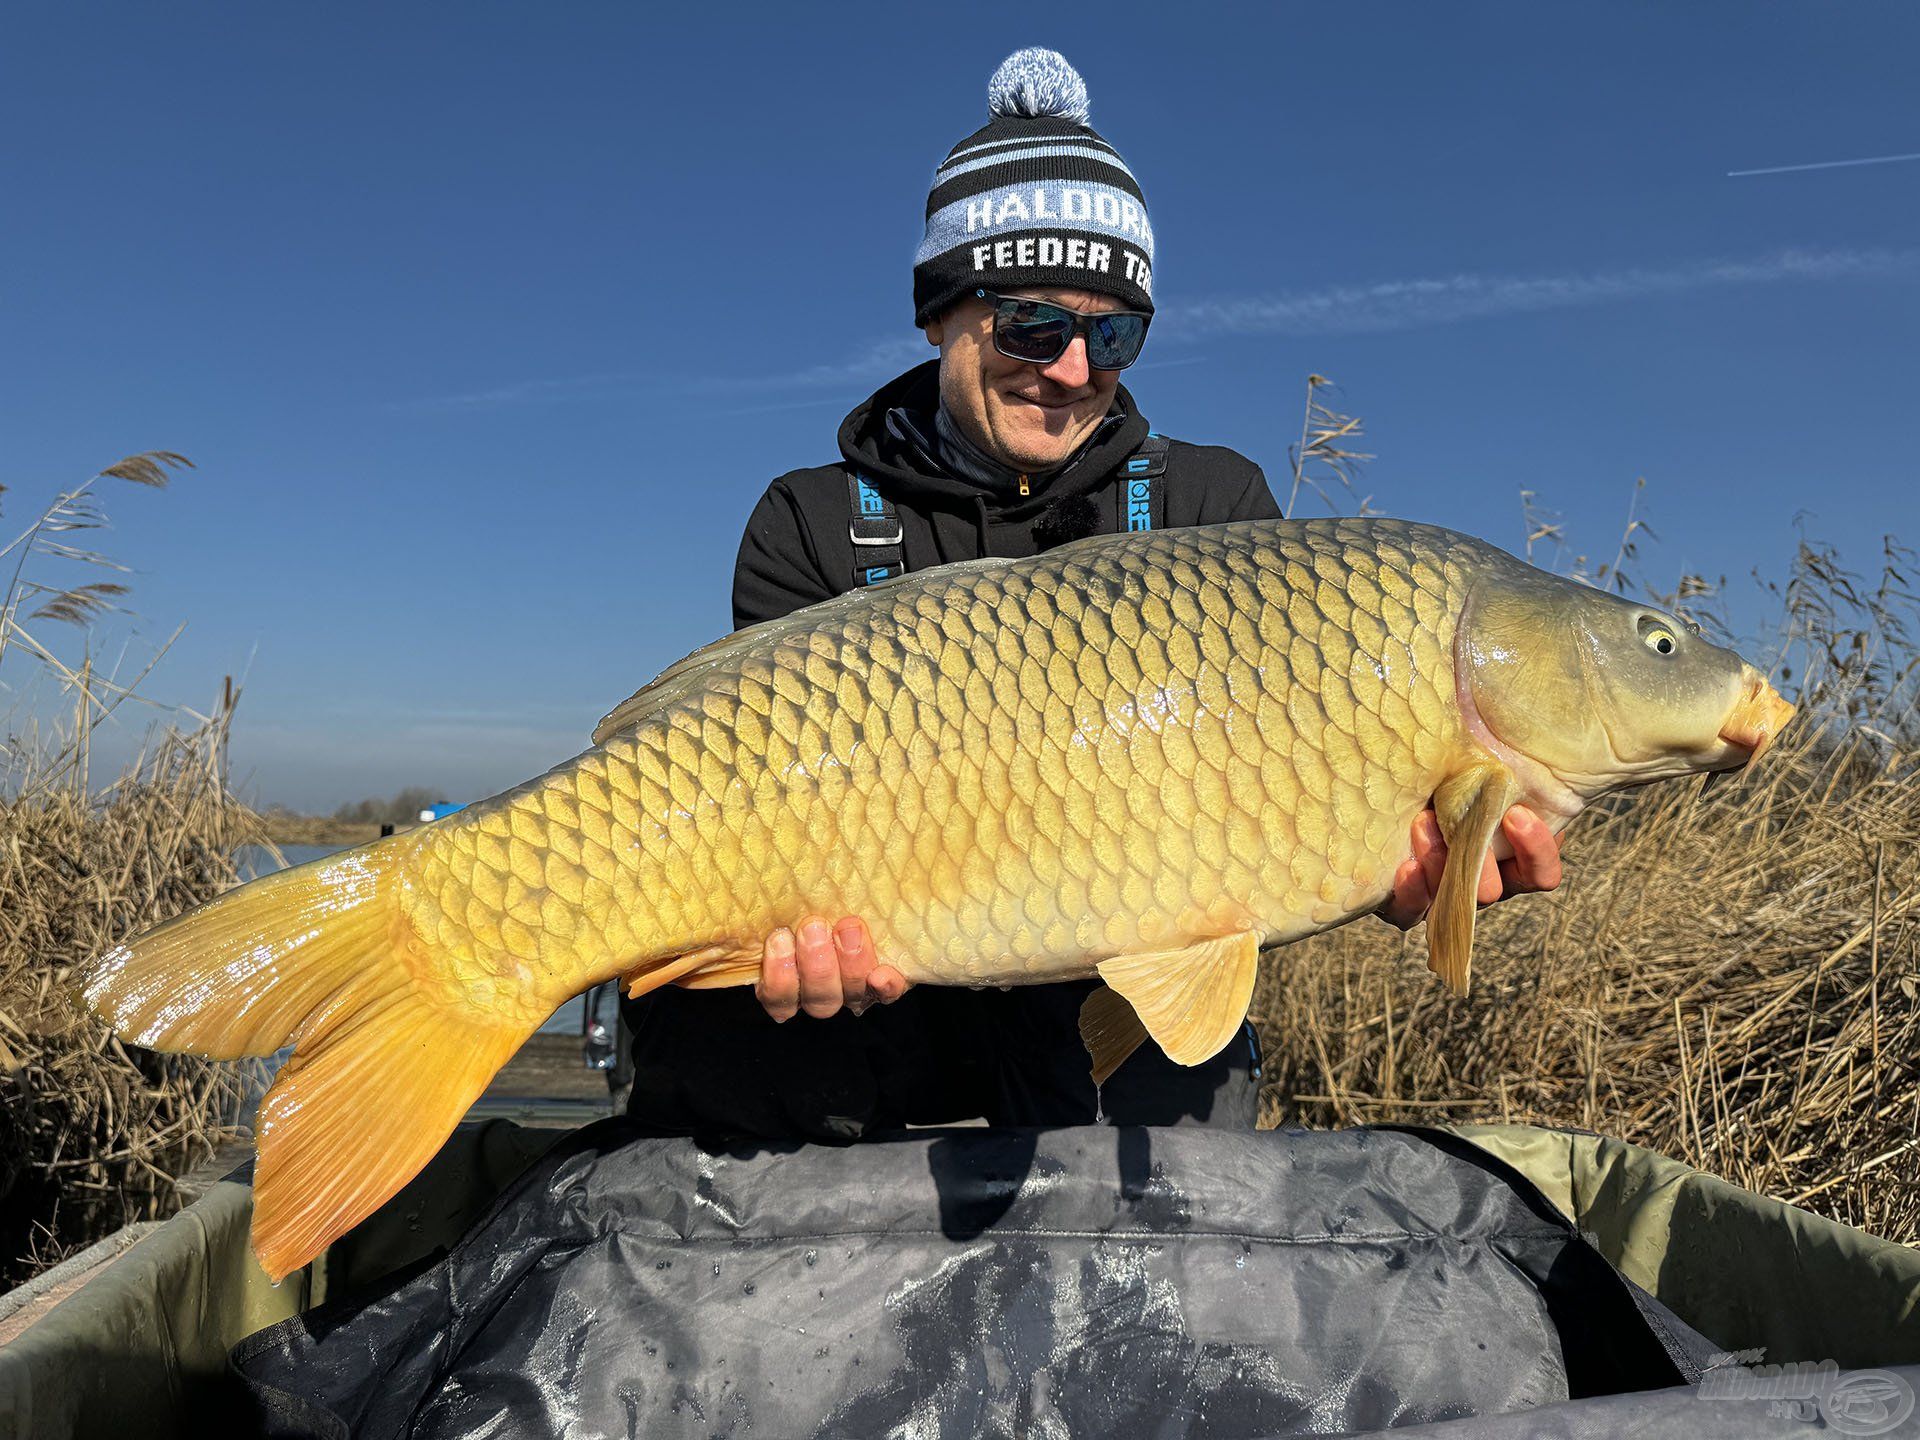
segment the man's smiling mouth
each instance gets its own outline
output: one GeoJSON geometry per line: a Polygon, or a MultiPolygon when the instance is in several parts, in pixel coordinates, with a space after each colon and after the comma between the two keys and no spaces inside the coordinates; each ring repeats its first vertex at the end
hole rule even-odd
{"type": "Polygon", "coordinates": [[[1048,410],[1060,410],[1069,409],[1082,402],[1079,397],[1065,396],[1048,398],[1040,396],[1016,393],[1009,397],[1016,401],[1048,410]]]}

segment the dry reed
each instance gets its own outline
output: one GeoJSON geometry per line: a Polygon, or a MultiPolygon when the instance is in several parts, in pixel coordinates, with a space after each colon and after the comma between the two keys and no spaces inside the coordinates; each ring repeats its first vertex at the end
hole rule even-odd
{"type": "MultiPolygon", "coordinates": [[[[45,726],[45,708],[20,703],[7,715],[8,749],[0,774],[0,1289],[127,1222],[169,1214],[178,1205],[174,1178],[199,1161],[238,1115],[243,1078],[232,1066],[127,1048],[75,1004],[71,991],[76,967],[120,940],[233,884],[235,850],[258,836],[258,822],[229,794],[223,769],[232,693],[208,717],[168,715],[141,752],[109,784],[95,786],[90,771],[96,733],[135,693],[85,662],[67,664],[39,621],[83,626],[126,594],[120,581],[58,586],[37,575],[72,564],[118,567],[72,543],[73,534],[105,523],[89,482],[61,495],[4,551],[13,578],[0,598],[0,662],[16,696],[43,681],[64,689],[72,720],[45,726]]],[[[144,485],[160,485],[178,456],[138,456],[102,474],[144,485]]]]}

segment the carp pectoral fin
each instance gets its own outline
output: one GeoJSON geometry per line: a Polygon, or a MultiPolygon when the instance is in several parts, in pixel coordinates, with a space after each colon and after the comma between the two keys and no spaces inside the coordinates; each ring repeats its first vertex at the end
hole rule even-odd
{"type": "Polygon", "coordinates": [[[1148,1037],[1146,1029],[1130,1003],[1109,986],[1103,985],[1092,993],[1083,1004],[1079,1020],[1079,1032],[1091,1059],[1091,1078],[1096,1086],[1103,1084],[1148,1037]]]}
{"type": "Polygon", "coordinates": [[[1257,933],[1247,930],[1176,950],[1122,955],[1097,964],[1098,973],[1131,1007],[1140,1023],[1171,1059],[1183,1065],[1198,1065],[1227,1046],[1244,1021],[1250,1005],[1257,969],[1259,942],[1257,933]]]}
{"type": "Polygon", "coordinates": [[[1434,797],[1435,813],[1447,843],[1447,859],[1442,879],[1428,916],[1429,966],[1456,996],[1468,993],[1478,884],[1486,853],[1505,813],[1518,797],[1519,785],[1509,768],[1491,760],[1453,775],[1439,787],[1434,797]]]}

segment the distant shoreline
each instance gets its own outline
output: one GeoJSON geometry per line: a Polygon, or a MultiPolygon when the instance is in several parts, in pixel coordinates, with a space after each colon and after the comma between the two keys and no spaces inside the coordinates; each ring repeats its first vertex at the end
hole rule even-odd
{"type": "MultiPolygon", "coordinates": [[[[348,846],[365,844],[380,837],[379,823],[347,821],[325,816],[306,816],[280,812],[267,812],[259,817],[267,839],[275,844],[348,846]]],[[[399,826],[404,830],[412,826],[399,826]]]]}

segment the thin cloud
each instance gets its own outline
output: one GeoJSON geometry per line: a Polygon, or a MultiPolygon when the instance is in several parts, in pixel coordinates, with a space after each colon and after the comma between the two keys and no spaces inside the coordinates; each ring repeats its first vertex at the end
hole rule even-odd
{"type": "Polygon", "coordinates": [[[1534,313],[1742,286],[1863,279],[1904,279],[1920,276],[1920,248],[1846,251],[1784,251],[1756,258],[1699,262],[1666,267],[1630,267],[1565,275],[1533,276],[1466,274],[1187,303],[1164,310],[1163,329],[1183,338],[1223,334],[1274,334],[1308,337],[1392,332],[1494,316],[1534,313]]]}
{"type": "Polygon", "coordinates": [[[501,407],[534,403],[575,400],[628,391],[647,383],[658,383],[659,377],[632,371],[616,371],[559,377],[526,379],[475,390],[392,402],[389,408],[397,410],[458,410],[501,407]]]}
{"type": "Polygon", "coordinates": [[[931,353],[924,337],[916,333],[874,342],[841,360],[813,364],[771,374],[696,377],[664,376],[656,372],[622,371],[517,380],[479,389],[396,402],[388,408],[406,411],[461,411],[612,398],[632,398],[639,394],[676,397],[752,396],[777,391],[841,388],[852,382],[889,376],[931,353]]]}
{"type": "MultiPolygon", "coordinates": [[[[1489,317],[1568,309],[1732,287],[1864,279],[1909,279],[1920,275],[1920,248],[1859,250],[1787,250],[1757,257],[1692,262],[1663,267],[1624,267],[1561,275],[1511,275],[1471,273],[1186,302],[1161,307],[1154,331],[1157,338],[1185,342],[1213,335],[1273,334],[1300,337],[1385,333],[1489,317]]],[[[402,402],[393,408],[409,410],[465,410],[604,398],[735,398],[748,403],[713,414],[730,415],[825,404],[825,400],[772,401],[760,397],[815,391],[833,391],[888,378],[932,353],[918,332],[871,342],[837,360],[750,375],[685,377],[638,372],[608,372],[517,381],[467,392],[402,402]]],[[[1154,365],[1196,362],[1155,356],[1154,365]]]]}
{"type": "Polygon", "coordinates": [[[1772,175],[1915,161],[1920,160],[1920,152],[1909,153],[1767,167],[1727,172],[1727,178],[1737,178],[1772,175]]]}
{"type": "Polygon", "coordinates": [[[794,389],[837,388],[858,380],[889,377],[920,360],[933,358],[934,353],[922,334],[917,332],[873,342],[843,359],[748,378],[710,377],[694,383],[690,388],[707,393],[754,393],[772,389],[794,389]]]}
{"type": "Polygon", "coordinates": [[[848,397],[843,394],[818,397],[803,400],[773,401],[761,404],[730,407],[700,412],[707,416],[716,418],[755,415],[836,407],[845,411],[849,404],[848,397]]]}

